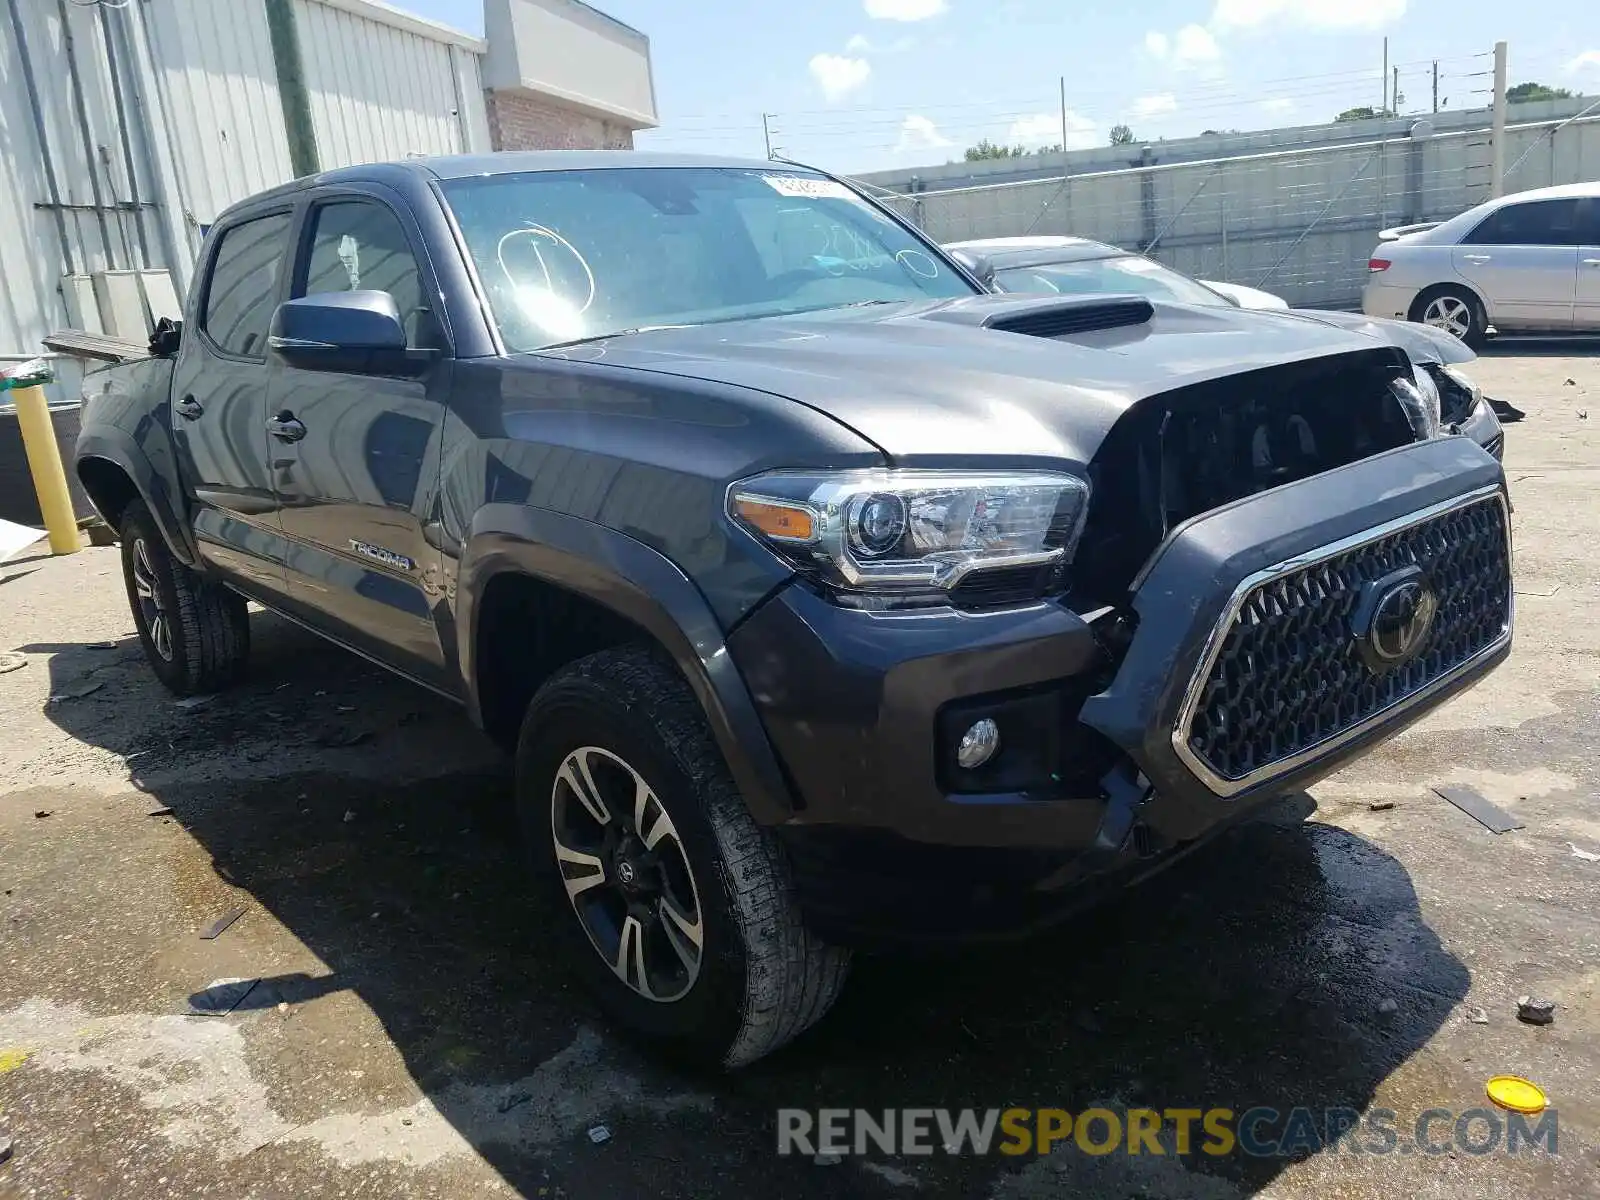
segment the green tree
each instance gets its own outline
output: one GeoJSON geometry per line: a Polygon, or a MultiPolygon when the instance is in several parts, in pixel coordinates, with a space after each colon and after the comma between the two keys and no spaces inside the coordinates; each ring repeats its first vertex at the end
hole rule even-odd
{"type": "Polygon", "coordinates": [[[1117,124],[1110,129],[1110,144],[1114,146],[1131,145],[1135,140],[1135,134],[1127,124],[1117,124]]]}
{"type": "Polygon", "coordinates": [[[1509,88],[1506,93],[1507,101],[1511,103],[1569,99],[1575,94],[1566,88],[1554,88],[1535,82],[1525,82],[1509,88]]]}
{"type": "Polygon", "coordinates": [[[1360,106],[1344,110],[1335,118],[1336,122],[1345,122],[1372,119],[1383,117],[1392,117],[1396,114],[1391,109],[1378,109],[1371,106],[1360,106]]]}
{"type": "Polygon", "coordinates": [[[975,145],[967,148],[964,153],[964,159],[968,162],[1017,158],[1024,156],[1028,152],[1023,145],[1008,146],[996,143],[984,138],[975,145]]]}

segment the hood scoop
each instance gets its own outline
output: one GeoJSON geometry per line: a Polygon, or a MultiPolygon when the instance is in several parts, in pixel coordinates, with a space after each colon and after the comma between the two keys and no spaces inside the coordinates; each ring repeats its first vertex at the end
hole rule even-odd
{"type": "Polygon", "coordinates": [[[1151,320],[1155,310],[1149,301],[1136,295],[1090,295],[1071,297],[1021,297],[997,304],[991,303],[979,308],[962,304],[927,314],[927,319],[940,320],[1044,338],[1053,338],[1094,331],[1145,324],[1151,320]]]}

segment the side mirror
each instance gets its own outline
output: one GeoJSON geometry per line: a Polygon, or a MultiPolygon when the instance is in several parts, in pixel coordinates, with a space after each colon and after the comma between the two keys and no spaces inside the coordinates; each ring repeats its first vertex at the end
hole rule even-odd
{"type": "Polygon", "coordinates": [[[301,369],[381,375],[419,375],[435,357],[435,351],[408,349],[406,332],[394,298],[385,291],[360,290],[317,294],[284,302],[275,312],[269,331],[269,347],[287,363],[301,369]]]}
{"type": "Polygon", "coordinates": [[[970,274],[974,276],[987,290],[993,292],[998,290],[995,280],[995,269],[993,263],[984,255],[965,250],[949,251],[950,256],[970,274]]]}

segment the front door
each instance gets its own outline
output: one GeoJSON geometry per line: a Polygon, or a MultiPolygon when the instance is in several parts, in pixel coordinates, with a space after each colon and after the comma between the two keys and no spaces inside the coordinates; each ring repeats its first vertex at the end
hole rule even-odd
{"type": "Polygon", "coordinates": [[[1579,259],[1574,318],[1575,327],[1586,332],[1600,332],[1600,197],[1591,197],[1579,201],[1579,227],[1581,244],[1578,249],[1579,259]]]}
{"type": "MultiPolygon", "coordinates": [[[[353,647],[436,686],[445,684],[443,641],[434,615],[440,596],[440,552],[423,533],[437,498],[442,397],[449,365],[443,358],[418,379],[295,367],[277,358],[271,388],[271,471],[287,545],[286,564],[293,609],[353,647]]],[[[314,200],[307,214],[291,293],[293,297],[351,290],[383,290],[394,296],[413,346],[443,348],[428,296],[437,293],[425,275],[415,229],[381,198],[347,194],[314,200]]]]}
{"type": "Polygon", "coordinates": [[[267,341],[270,319],[283,290],[290,254],[291,211],[287,209],[245,217],[216,232],[196,281],[198,301],[183,339],[173,378],[171,425],[182,474],[194,497],[193,523],[200,553],[212,567],[251,593],[278,595],[285,587],[276,499],[268,467],[267,431],[269,374],[267,341]]]}
{"type": "Polygon", "coordinates": [[[1474,284],[1487,301],[1491,323],[1500,328],[1562,331],[1572,328],[1578,269],[1577,200],[1559,199],[1508,204],[1487,216],[1453,251],[1454,270],[1474,284]]]}

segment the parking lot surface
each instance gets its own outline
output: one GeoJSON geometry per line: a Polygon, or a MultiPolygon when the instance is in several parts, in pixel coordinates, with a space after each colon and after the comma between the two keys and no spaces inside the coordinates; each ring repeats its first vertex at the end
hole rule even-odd
{"type": "Polygon", "coordinates": [[[733,1077],[685,1076],[639,1054],[600,1022],[541,928],[561,915],[530,901],[510,815],[507,764],[453,707],[265,613],[254,617],[251,681],[195,707],[175,704],[142,662],[113,548],[52,560],[39,548],[0,566],[0,651],[21,651],[27,665],[0,675],[0,1146],[0,1197],[613,1196],[730,1197],[1582,1197],[1600,1187],[1600,609],[1594,535],[1600,508],[1600,358],[1560,344],[1505,344],[1472,368],[1487,390],[1529,413],[1506,431],[1516,536],[1517,640],[1512,660],[1488,681],[1358,764],[1219,840],[1140,889],[1038,941],[952,957],[863,959],[835,1012],[791,1048],[733,1077]],[[1401,1137],[1392,1153],[1301,1148],[1287,1155],[1086,1153],[1068,1140],[1049,1155],[846,1156],[841,1162],[775,1154],[778,1108],[1062,1108],[1392,1110],[1401,1137]],[[1558,1114],[1558,1150],[1406,1152],[1419,1113],[1483,1108],[1485,1080],[1507,1072],[1542,1085],[1558,1114]],[[1428,789],[1465,784],[1518,818],[1524,828],[1497,836],[1428,789]],[[227,1015],[189,1015],[227,992],[226,979],[259,980],[227,1015]],[[1539,1028],[1516,1019],[1522,994],[1555,1000],[1555,1022],[1539,1028]],[[215,939],[199,932],[243,909],[215,939]]]}

